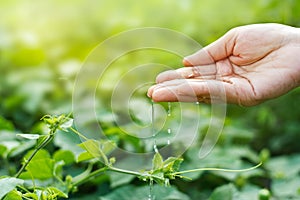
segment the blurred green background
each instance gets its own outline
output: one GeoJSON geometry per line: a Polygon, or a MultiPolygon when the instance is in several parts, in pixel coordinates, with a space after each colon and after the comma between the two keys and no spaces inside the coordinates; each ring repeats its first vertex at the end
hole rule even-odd
{"type": "MultiPolygon", "coordinates": [[[[46,114],[70,113],[72,109],[72,93],[75,77],[85,59],[96,45],[113,35],[130,29],[144,27],[162,27],[181,32],[194,39],[204,46],[212,42],[232,28],[237,26],[255,23],[275,22],[300,27],[300,0],[247,0],[243,1],[231,0],[156,0],[146,1],[130,0],[126,1],[116,0],[109,1],[99,0],[45,0],[41,1],[29,0],[1,0],[0,5],[0,137],[5,142],[4,131],[9,130],[16,132],[37,132],[41,117],[46,114]]],[[[262,174],[232,177],[221,174],[197,174],[193,182],[176,182],[177,189],[186,194],[192,199],[208,198],[214,189],[232,182],[246,196],[243,192],[256,191],[252,188],[269,188],[273,193],[275,199],[300,199],[300,179],[299,175],[300,165],[300,106],[300,90],[296,89],[288,94],[255,107],[247,108],[230,105],[227,109],[227,117],[225,127],[219,143],[220,152],[217,156],[230,156],[242,160],[249,159],[249,152],[261,156],[270,153],[270,157],[262,174]],[[241,151],[233,147],[241,148],[247,152],[241,151]],[[294,173],[288,173],[292,168],[294,173]]],[[[187,164],[184,168],[191,168],[196,165],[192,160],[193,148],[186,155],[187,164]]],[[[168,60],[167,56],[164,61],[175,67],[180,67],[180,60],[168,60]]],[[[12,157],[10,161],[12,165],[19,160],[12,157]]],[[[126,184],[139,185],[130,179],[126,184]]],[[[130,60],[143,60],[137,55],[130,60]]],[[[5,175],[6,171],[2,169],[0,175],[5,175]]],[[[79,191],[85,196],[84,191],[79,191]]],[[[207,109],[210,107],[202,105],[207,109]]]]}

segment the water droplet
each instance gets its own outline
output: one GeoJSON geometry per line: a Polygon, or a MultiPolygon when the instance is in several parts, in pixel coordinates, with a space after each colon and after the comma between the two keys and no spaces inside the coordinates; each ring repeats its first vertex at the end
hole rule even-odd
{"type": "Polygon", "coordinates": [[[170,144],[170,140],[168,138],[167,143],[169,146],[170,144]]]}
{"type": "Polygon", "coordinates": [[[168,102],[168,109],[167,114],[170,118],[171,114],[171,102],[168,102]]]}
{"type": "Polygon", "coordinates": [[[153,144],[153,148],[156,154],[157,152],[158,154],[158,151],[156,143],[156,138],[154,137],[156,137],[154,125],[154,121],[155,117],[154,112],[154,105],[152,101],[151,108],[151,119],[152,125],[151,123],[152,129],[152,134],[153,144]]]}
{"type": "Polygon", "coordinates": [[[155,118],[154,111],[154,104],[152,101],[151,108],[151,126],[152,136],[154,137],[155,136],[154,123],[155,118]]]}
{"type": "Polygon", "coordinates": [[[168,128],[167,130],[168,134],[171,134],[171,128],[168,128]]]}
{"type": "Polygon", "coordinates": [[[166,187],[170,185],[169,180],[167,177],[164,181],[164,184],[166,187]]]}
{"type": "Polygon", "coordinates": [[[196,106],[197,105],[201,104],[199,102],[195,102],[196,106]]]}
{"type": "Polygon", "coordinates": [[[159,152],[156,144],[155,143],[153,147],[156,154],[157,153],[159,152]]]}
{"type": "Polygon", "coordinates": [[[154,180],[150,179],[149,184],[149,191],[148,200],[155,200],[155,196],[153,194],[153,181],[154,180]]]}

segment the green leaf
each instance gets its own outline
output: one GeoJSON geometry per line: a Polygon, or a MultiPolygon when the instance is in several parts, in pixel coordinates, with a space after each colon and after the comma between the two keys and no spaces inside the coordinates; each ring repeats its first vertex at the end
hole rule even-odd
{"type": "Polygon", "coordinates": [[[15,147],[9,152],[8,156],[10,157],[14,157],[18,155],[22,154],[28,150],[29,149],[35,146],[36,142],[37,141],[32,140],[28,140],[28,141],[20,143],[17,147],[15,147]]]}
{"type": "Polygon", "coordinates": [[[79,161],[88,160],[94,158],[99,158],[104,160],[108,160],[107,156],[105,156],[115,149],[115,145],[113,142],[109,141],[102,140],[98,141],[96,140],[90,139],[78,145],[79,146],[87,151],[89,153],[84,153],[80,154],[77,160],[79,161]]]}
{"type": "Polygon", "coordinates": [[[17,136],[32,140],[36,140],[40,138],[41,136],[42,138],[42,135],[36,134],[17,134],[17,136]]]}
{"type": "Polygon", "coordinates": [[[105,153],[103,152],[102,151],[100,147],[100,141],[98,141],[90,139],[91,140],[88,140],[78,145],[79,146],[84,149],[91,154],[94,158],[98,158],[103,157],[101,156],[105,153]]]}
{"type": "Polygon", "coordinates": [[[59,147],[64,150],[68,150],[72,152],[75,156],[76,157],[78,157],[79,154],[83,152],[83,149],[78,146],[79,143],[82,142],[79,137],[75,134],[68,133],[59,130],[56,134],[54,138],[54,144],[58,147],[59,147]]]}
{"type": "Polygon", "coordinates": [[[163,162],[164,173],[165,172],[175,172],[179,170],[180,166],[183,161],[183,159],[181,158],[173,157],[169,157],[168,159],[163,162]]]}
{"type": "Polygon", "coordinates": [[[121,173],[109,172],[106,174],[109,174],[110,180],[110,187],[113,188],[123,185],[126,185],[130,183],[135,177],[136,176],[124,174],[121,173]]]}
{"type": "Polygon", "coordinates": [[[237,193],[237,189],[235,188],[233,184],[228,184],[219,187],[215,189],[209,199],[210,200],[239,200],[235,198],[234,199],[235,193],[237,193]]]}
{"type": "Polygon", "coordinates": [[[62,129],[66,131],[68,128],[72,127],[73,123],[73,119],[69,118],[67,119],[66,120],[66,121],[61,124],[60,127],[62,129]]]}
{"type": "Polygon", "coordinates": [[[13,123],[12,123],[4,118],[5,117],[0,116],[0,130],[8,130],[13,131],[14,129],[13,123]]]}
{"type": "Polygon", "coordinates": [[[299,166],[300,160],[300,154],[296,154],[292,155],[288,155],[275,157],[269,160],[266,164],[266,166],[269,170],[273,178],[292,178],[296,176],[297,176],[300,170],[300,164],[299,166]]]}
{"type": "Polygon", "coordinates": [[[73,153],[71,151],[65,150],[59,150],[54,153],[53,158],[56,162],[60,161],[64,161],[64,164],[67,165],[71,164],[75,162],[75,158],[73,153]]]}
{"type": "Polygon", "coordinates": [[[239,189],[239,200],[256,199],[257,199],[259,191],[261,190],[261,188],[257,186],[252,184],[246,183],[246,185],[244,185],[241,189],[240,191],[239,189]]]}
{"type": "Polygon", "coordinates": [[[81,162],[93,159],[95,159],[95,157],[91,154],[88,152],[82,152],[77,158],[77,162],[81,162]]]}
{"type": "Polygon", "coordinates": [[[29,198],[28,199],[38,200],[38,198],[37,194],[33,193],[27,193],[22,196],[29,198]]]}
{"type": "Polygon", "coordinates": [[[23,173],[22,173],[20,177],[24,179],[29,179],[34,178],[42,180],[48,179],[53,177],[54,173],[55,160],[49,158],[45,158],[43,159],[34,159],[27,165],[26,169],[27,171],[23,173]]]}
{"type": "Polygon", "coordinates": [[[13,190],[11,191],[7,194],[3,200],[22,200],[22,194],[16,190],[13,190]]]}
{"type": "Polygon", "coordinates": [[[50,193],[57,197],[68,198],[68,195],[57,188],[55,187],[48,187],[47,189],[49,192],[50,193]]]}
{"type": "Polygon", "coordinates": [[[163,168],[163,159],[161,155],[157,152],[154,156],[152,162],[152,168],[153,170],[157,170],[163,168]]]}
{"type": "Polygon", "coordinates": [[[23,180],[15,178],[9,177],[8,178],[4,178],[0,179],[0,199],[2,198],[8,193],[14,189],[17,185],[21,185],[25,182],[23,180]]]}
{"type": "Polygon", "coordinates": [[[13,149],[18,147],[21,143],[17,141],[11,140],[11,141],[9,140],[7,141],[2,141],[1,144],[3,146],[5,146],[8,152],[12,151],[13,149]]]}
{"type": "Polygon", "coordinates": [[[272,180],[271,191],[273,191],[274,195],[279,197],[282,198],[294,197],[296,199],[300,199],[300,195],[299,191],[300,187],[300,179],[299,175],[286,179],[274,179],[272,180]]]}
{"type": "MultiPolygon", "coordinates": [[[[100,197],[100,200],[139,200],[148,199],[149,195],[149,186],[136,187],[136,186],[131,185],[127,185],[114,190],[108,194],[104,196],[100,197]]],[[[174,187],[162,187],[154,184],[152,192],[153,191],[152,197],[153,195],[154,199],[161,200],[190,200],[190,198],[185,194],[180,192],[174,187]]]]}
{"type": "Polygon", "coordinates": [[[0,156],[3,156],[7,151],[7,147],[3,145],[0,144],[0,156]]]}
{"type": "MultiPolygon", "coordinates": [[[[47,158],[51,158],[50,154],[47,150],[43,149],[40,149],[35,155],[32,159],[33,160],[38,160],[47,158]]],[[[30,156],[31,156],[34,151],[35,150],[30,150],[29,153],[28,151],[24,157],[24,159],[28,160],[30,156]]]]}

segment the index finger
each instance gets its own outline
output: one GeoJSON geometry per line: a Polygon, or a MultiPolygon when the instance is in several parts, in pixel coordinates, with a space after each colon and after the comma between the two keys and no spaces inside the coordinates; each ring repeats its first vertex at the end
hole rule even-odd
{"type": "Polygon", "coordinates": [[[200,50],[195,53],[184,58],[183,61],[184,66],[190,66],[203,65],[212,64],[220,60],[224,59],[228,57],[232,54],[234,46],[235,46],[236,34],[236,29],[233,29],[229,31],[223,36],[214,42],[212,43],[200,50]]]}
{"type": "Polygon", "coordinates": [[[174,70],[170,70],[163,72],[158,75],[156,79],[156,83],[161,83],[167,81],[178,79],[187,79],[191,78],[208,79],[215,79],[215,75],[217,74],[217,69],[215,64],[210,64],[212,65],[208,65],[189,67],[185,67],[174,70]]]}

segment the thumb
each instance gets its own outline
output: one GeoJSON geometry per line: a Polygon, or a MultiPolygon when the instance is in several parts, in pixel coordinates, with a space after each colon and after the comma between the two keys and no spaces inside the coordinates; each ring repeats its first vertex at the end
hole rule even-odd
{"type": "Polygon", "coordinates": [[[195,53],[184,58],[183,61],[184,66],[192,66],[203,65],[212,64],[218,61],[226,58],[232,55],[234,46],[235,46],[236,36],[236,29],[232,29],[223,36],[214,42],[212,43],[200,50],[195,53]]]}

